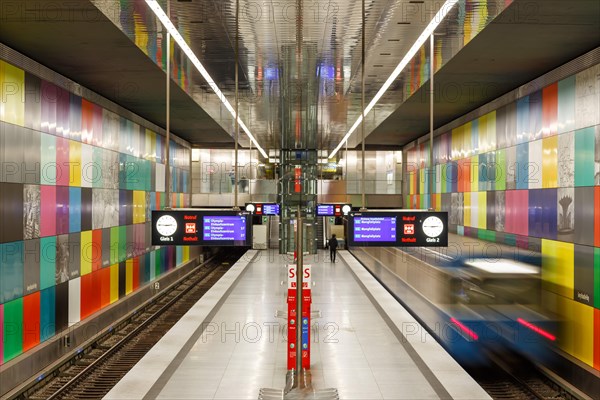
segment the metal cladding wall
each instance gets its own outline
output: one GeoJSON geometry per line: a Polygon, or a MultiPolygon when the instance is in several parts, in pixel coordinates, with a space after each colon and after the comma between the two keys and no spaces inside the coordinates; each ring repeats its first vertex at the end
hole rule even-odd
{"type": "Polygon", "coordinates": [[[150,241],[150,211],[166,206],[181,207],[189,205],[190,148],[171,141],[172,197],[167,199],[164,191],[165,171],[165,138],[155,132],[82,97],[10,64],[0,59],[0,274],[0,365],[8,362],[73,325],[134,292],[141,286],[189,260],[189,247],[152,247],[150,241]]]}
{"type": "Polygon", "coordinates": [[[464,235],[542,252],[544,257],[542,277],[550,291],[549,302],[555,303],[555,311],[574,323],[566,324],[559,342],[562,349],[595,369],[600,369],[600,261],[600,63],[555,82],[446,132],[434,139],[435,184],[433,194],[429,193],[428,181],[424,179],[429,157],[428,143],[422,143],[407,149],[407,206],[413,208],[429,208],[448,211],[451,231],[464,235]]]}

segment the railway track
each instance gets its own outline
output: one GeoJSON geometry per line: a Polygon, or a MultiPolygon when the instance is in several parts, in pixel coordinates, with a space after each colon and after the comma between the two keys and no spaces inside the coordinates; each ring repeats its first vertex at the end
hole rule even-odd
{"type": "Polygon", "coordinates": [[[48,399],[100,399],[106,394],[220,278],[244,252],[231,252],[223,256],[215,256],[183,278],[170,289],[148,304],[138,308],[128,320],[108,334],[100,338],[53,372],[43,381],[23,392],[14,398],[35,400],[48,399]]]}
{"type": "Polygon", "coordinates": [[[517,358],[507,359],[504,355],[490,354],[489,358],[495,365],[491,366],[487,369],[467,370],[473,377],[488,393],[493,399],[542,400],[571,400],[576,399],[564,389],[540,371],[535,365],[519,356],[512,356],[517,358]]]}
{"type": "Polygon", "coordinates": [[[515,377],[511,374],[498,371],[493,371],[488,377],[477,377],[475,378],[482,388],[487,391],[490,396],[494,399],[521,399],[526,400],[545,399],[566,400],[567,398],[562,396],[559,392],[555,390],[545,383],[542,379],[529,377],[527,378],[525,383],[522,378],[515,377]]]}

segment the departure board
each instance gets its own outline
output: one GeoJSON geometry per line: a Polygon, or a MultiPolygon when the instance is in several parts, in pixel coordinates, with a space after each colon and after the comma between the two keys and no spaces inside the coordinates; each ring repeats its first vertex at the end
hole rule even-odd
{"type": "Polygon", "coordinates": [[[152,245],[194,245],[217,246],[251,246],[251,223],[248,215],[231,210],[211,210],[183,209],[181,210],[170,210],[152,211],[152,245]]]}
{"type": "Polygon", "coordinates": [[[203,236],[205,241],[245,241],[246,237],[246,216],[203,216],[203,236]]]}
{"type": "Polygon", "coordinates": [[[277,203],[246,203],[245,208],[247,212],[257,215],[264,215],[268,216],[275,215],[280,215],[280,205],[277,203]]]}
{"type": "Polygon", "coordinates": [[[267,203],[263,204],[263,215],[279,215],[280,213],[280,209],[279,204],[275,203],[267,203]]]}
{"type": "Polygon", "coordinates": [[[316,208],[316,212],[317,216],[340,216],[347,215],[351,210],[352,205],[348,203],[319,203],[316,208]]]}
{"type": "Polygon", "coordinates": [[[396,242],[396,217],[375,217],[370,216],[366,217],[354,217],[354,242],[396,242]]]}
{"type": "Polygon", "coordinates": [[[420,210],[390,210],[370,211],[359,213],[351,213],[348,219],[348,236],[349,246],[411,247],[446,247],[448,243],[448,213],[420,210]]]}
{"type": "Polygon", "coordinates": [[[317,216],[334,216],[334,205],[332,204],[321,204],[317,205],[317,216]]]}

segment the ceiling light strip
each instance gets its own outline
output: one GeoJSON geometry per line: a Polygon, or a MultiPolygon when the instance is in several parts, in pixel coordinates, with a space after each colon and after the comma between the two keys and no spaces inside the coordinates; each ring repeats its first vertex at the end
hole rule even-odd
{"type": "Polygon", "coordinates": [[[268,158],[267,154],[259,144],[239,116],[237,116],[235,111],[215,82],[211,77],[200,61],[185,41],[156,0],[145,0],[150,9],[152,10],[160,21],[200,73],[207,83],[234,118],[237,118],[240,126],[261,153],[263,157],[268,158]]]}
{"type": "MultiPolygon", "coordinates": [[[[406,66],[419,50],[447,15],[458,0],[447,0],[433,18],[406,54],[380,89],[375,96],[367,106],[364,111],[365,116],[369,113],[406,66]]],[[[357,127],[362,119],[362,114],[350,129],[345,135],[338,145],[329,156],[329,158],[333,158],[357,127]]]]}

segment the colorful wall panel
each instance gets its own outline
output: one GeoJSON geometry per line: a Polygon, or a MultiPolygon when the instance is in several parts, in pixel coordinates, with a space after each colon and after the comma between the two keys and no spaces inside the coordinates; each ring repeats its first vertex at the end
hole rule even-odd
{"type": "Polygon", "coordinates": [[[406,207],[419,208],[433,198],[435,207],[449,212],[450,229],[458,234],[541,251],[543,258],[542,276],[546,288],[555,295],[556,310],[569,322],[560,345],[567,352],[598,370],[600,363],[600,339],[600,324],[599,320],[600,300],[600,81],[596,78],[600,73],[600,64],[552,84],[439,136],[434,143],[437,182],[434,193],[420,192],[422,183],[419,147],[407,149],[407,162],[414,161],[411,185],[406,185],[406,207]],[[438,207],[438,194],[442,196],[438,207]]]}
{"type": "Polygon", "coordinates": [[[40,293],[39,291],[23,297],[23,351],[26,351],[32,348],[40,342],[40,293]]]}
{"type": "Polygon", "coordinates": [[[463,208],[464,214],[462,219],[464,222],[464,226],[467,227],[471,226],[472,222],[471,214],[472,212],[471,205],[472,197],[471,193],[464,193],[463,196],[463,203],[464,201],[463,208]]]}
{"type": "Polygon", "coordinates": [[[543,89],[542,100],[542,134],[544,138],[556,135],[558,131],[558,83],[555,83],[543,89]]]}
{"type": "Polygon", "coordinates": [[[110,303],[113,303],[119,299],[119,264],[114,264],[110,266],[110,303]]]}
{"type": "Polygon", "coordinates": [[[529,189],[537,189],[542,188],[543,174],[542,140],[537,140],[536,141],[530,142],[528,152],[529,159],[529,163],[527,167],[527,181],[529,189]]]}
{"type": "Polygon", "coordinates": [[[537,91],[529,95],[529,141],[533,141],[541,139],[542,135],[542,127],[543,109],[542,100],[543,98],[542,91],[537,91]]]}
{"type": "Polygon", "coordinates": [[[542,267],[542,276],[543,280],[551,285],[551,290],[569,299],[573,299],[574,281],[574,245],[571,243],[560,242],[547,240],[542,240],[542,252],[544,256],[542,267]]]}
{"type": "Polygon", "coordinates": [[[542,170],[542,188],[553,188],[557,187],[558,179],[558,157],[557,159],[558,151],[558,138],[555,136],[544,138],[542,142],[541,164],[542,170]]]}
{"type": "Polygon", "coordinates": [[[594,310],[594,341],[593,345],[594,349],[594,363],[593,365],[595,369],[600,370],[600,309],[596,308],[594,310]]]}
{"type": "Polygon", "coordinates": [[[34,239],[25,241],[24,242],[24,262],[23,266],[24,270],[24,280],[23,285],[24,291],[24,295],[27,295],[36,292],[40,290],[40,265],[39,261],[40,247],[40,239],[34,239]]]}
{"type": "Polygon", "coordinates": [[[111,303],[110,295],[111,275],[110,273],[111,269],[109,268],[104,268],[97,271],[99,275],[100,297],[100,308],[103,308],[107,306],[111,303]]]}
{"type": "Polygon", "coordinates": [[[527,96],[522,98],[517,101],[517,121],[516,140],[517,144],[524,143],[529,141],[530,134],[529,127],[530,129],[529,118],[530,107],[529,104],[529,96],[527,96]]]}
{"type": "Polygon", "coordinates": [[[594,248],[594,308],[600,308],[600,248],[594,248]]]}
{"type": "Polygon", "coordinates": [[[24,71],[1,60],[0,61],[0,85],[3,91],[2,105],[0,107],[0,120],[9,122],[15,125],[24,126],[25,122],[24,109],[24,101],[25,95],[24,91],[25,85],[25,75],[24,71]]]}
{"type": "Polygon", "coordinates": [[[505,231],[508,233],[527,236],[528,232],[529,216],[527,207],[528,203],[528,191],[524,190],[509,191],[506,191],[505,216],[505,231]]]}
{"type": "Polygon", "coordinates": [[[593,366],[594,326],[594,309],[577,302],[568,302],[570,309],[566,311],[565,315],[569,315],[571,324],[568,327],[568,340],[571,342],[572,350],[571,354],[588,365],[593,366]]]}
{"type": "MultiPolygon", "coordinates": [[[[187,248],[170,253],[150,245],[149,228],[150,208],[165,207],[164,185],[165,139],[156,133],[75,94],[0,60],[0,157],[4,164],[14,167],[2,168],[0,176],[0,330],[0,363],[6,363],[85,318],[123,297],[189,259],[187,248]],[[146,261],[158,251],[158,267],[152,276],[145,269],[146,261]],[[127,267],[126,280],[119,281],[119,263],[127,267]],[[151,204],[150,198],[159,199],[151,204]]],[[[172,141],[171,172],[175,190],[188,190],[190,149],[172,141]]],[[[177,206],[189,206],[189,196],[174,191],[173,198],[177,206]]]]}
{"type": "MultiPolygon", "coordinates": [[[[516,160],[515,169],[516,189],[528,189],[530,184],[531,183],[535,182],[536,168],[535,164],[530,164],[529,157],[529,143],[525,142],[527,143],[522,143],[516,146],[516,160]]],[[[540,164],[537,164],[538,168],[540,164]]]]}
{"type": "Polygon", "coordinates": [[[594,187],[579,187],[574,189],[574,223],[573,242],[590,246],[594,246],[594,210],[591,206],[594,202],[594,187]]]}
{"type": "Polygon", "coordinates": [[[558,133],[565,133],[573,130],[575,126],[575,86],[576,76],[573,75],[558,82],[558,119],[557,123],[558,133]]]}
{"type": "Polygon", "coordinates": [[[575,186],[594,186],[594,178],[595,162],[594,158],[595,136],[596,127],[589,127],[576,131],[575,132],[575,153],[577,156],[575,159],[575,186]]]}
{"type": "Polygon", "coordinates": [[[556,189],[547,190],[541,191],[540,197],[542,206],[541,231],[539,237],[555,240],[557,237],[557,215],[558,193],[556,189]]]}
{"type": "Polygon", "coordinates": [[[12,242],[0,244],[0,258],[2,261],[0,264],[0,302],[5,303],[23,296],[23,270],[24,265],[23,242],[12,242]]]}
{"type": "Polygon", "coordinates": [[[40,341],[44,341],[55,335],[55,313],[56,315],[55,306],[56,302],[55,287],[53,286],[41,291],[40,302],[40,341]]]}
{"type": "Polygon", "coordinates": [[[19,229],[10,229],[10,227],[20,226],[23,222],[23,185],[11,183],[0,183],[0,199],[3,203],[0,203],[0,215],[2,218],[2,226],[4,227],[0,236],[2,242],[9,242],[23,240],[23,231],[19,229]]]}
{"type": "Polygon", "coordinates": [[[594,305],[595,290],[594,285],[594,248],[589,246],[575,245],[574,250],[574,299],[579,302],[593,307],[594,305]]]}
{"type": "Polygon", "coordinates": [[[2,365],[4,360],[4,309],[4,305],[0,303],[0,328],[1,326],[0,333],[0,365],[2,365]]]}
{"type": "MultiPolygon", "coordinates": [[[[596,186],[594,189],[594,242],[594,246],[600,247],[600,186],[596,186]]],[[[600,284],[599,287],[600,289],[600,284]]]]}
{"type": "Polygon", "coordinates": [[[600,63],[577,74],[575,82],[575,130],[596,126],[600,124],[600,82],[597,78],[600,74],[600,63]]]}
{"type": "Polygon", "coordinates": [[[76,278],[68,281],[68,322],[69,326],[73,325],[81,320],[81,304],[80,300],[81,294],[81,278],[76,278]]]}
{"type": "Polygon", "coordinates": [[[55,323],[56,333],[60,332],[68,327],[68,316],[69,294],[68,290],[69,282],[63,282],[55,286],[55,323]]]}
{"type": "Polygon", "coordinates": [[[18,355],[23,352],[23,319],[24,315],[23,310],[23,298],[21,297],[14,300],[4,303],[4,319],[3,327],[4,351],[3,356],[4,362],[7,362],[18,355]]]}

